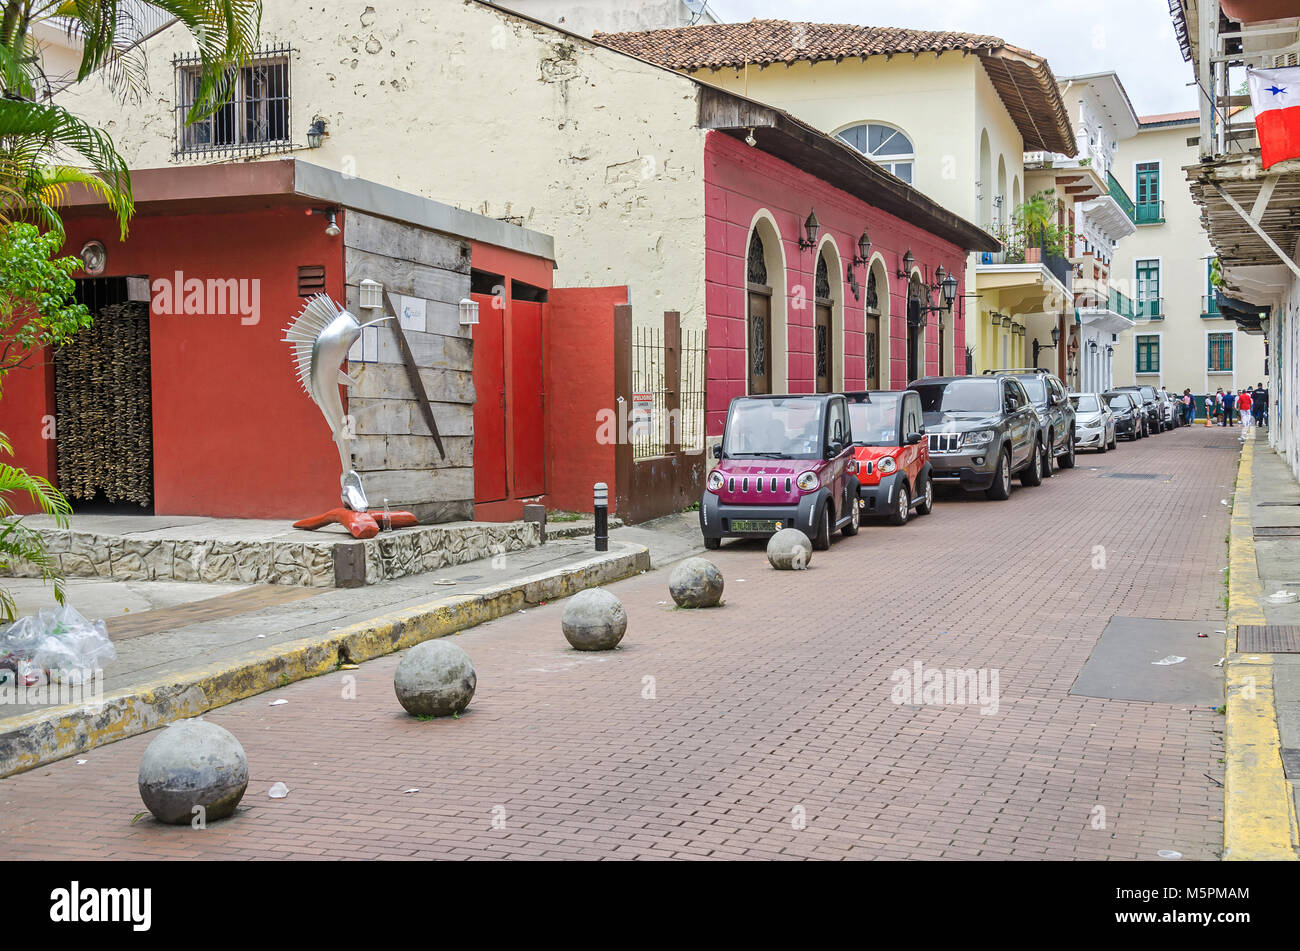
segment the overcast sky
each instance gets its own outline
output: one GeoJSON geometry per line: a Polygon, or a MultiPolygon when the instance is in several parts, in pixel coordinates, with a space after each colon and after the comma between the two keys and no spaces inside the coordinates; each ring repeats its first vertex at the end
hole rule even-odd
{"type": "Polygon", "coordinates": [[[1182,59],[1165,0],[1012,0],[723,0],[709,0],[721,20],[742,21],[753,17],[958,31],[993,35],[1045,57],[1058,77],[1111,70],[1117,71],[1139,115],[1196,109],[1191,66],[1182,59]]]}

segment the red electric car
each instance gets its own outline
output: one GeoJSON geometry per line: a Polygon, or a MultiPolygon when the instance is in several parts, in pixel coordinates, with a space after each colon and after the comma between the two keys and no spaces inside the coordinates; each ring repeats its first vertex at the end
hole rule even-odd
{"type": "Polygon", "coordinates": [[[933,489],[929,451],[919,396],[915,391],[906,390],[847,393],[855,456],[858,463],[859,503],[863,517],[888,517],[893,524],[902,525],[908,521],[913,511],[925,516],[933,510],[933,489]]]}

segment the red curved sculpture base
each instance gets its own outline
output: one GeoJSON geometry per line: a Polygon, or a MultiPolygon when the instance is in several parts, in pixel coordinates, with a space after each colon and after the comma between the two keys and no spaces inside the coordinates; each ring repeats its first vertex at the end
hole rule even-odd
{"type": "MultiPolygon", "coordinates": [[[[340,507],[318,516],[301,520],[292,524],[295,529],[315,530],[331,524],[339,524],[345,527],[354,539],[364,540],[375,537],[380,531],[379,520],[385,518],[384,513],[359,512],[340,507]]],[[[418,520],[412,513],[404,511],[392,511],[386,514],[393,529],[417,526],[418,520]]]]}

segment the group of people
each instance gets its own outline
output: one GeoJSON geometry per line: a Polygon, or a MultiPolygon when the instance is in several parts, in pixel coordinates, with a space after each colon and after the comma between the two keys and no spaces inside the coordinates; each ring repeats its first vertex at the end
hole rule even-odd
{"type": "Polygon", "coordinates": [[[1220,426],[1234,426],[1239,421],[1243,429],[1243,439],[1246,438],[1246,432],[1255,424],[1267,426],[1268,420],[1269,394],[1261,382],[1253,390],[1248,388],[1235,392],[1218,389],[1216,393],[1206,396],[1205,403],[1207,419],[1220,426]]]}

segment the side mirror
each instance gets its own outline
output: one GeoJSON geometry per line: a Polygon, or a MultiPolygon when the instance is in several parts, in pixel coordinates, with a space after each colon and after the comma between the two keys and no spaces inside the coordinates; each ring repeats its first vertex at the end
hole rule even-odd
{"type": "Polygon", "coordinates": [[[839,440],[833,440],[828,444],[827,453],[828,458],[833,458],[841,453],[844,449],[844,443],[839,440]]]}
{"type": "Polygon", "coordinates": [[[907,445],[918,445],[922,440],[924,436],[920,433],[913,433],[908,436],[906,441],[907,445]]]}
{"type": "Polygon", "coordinates": [[[712,452],[713,458],[718,460],[722,459],[722,443],[718,443],[713,446],[712,452]]]}

